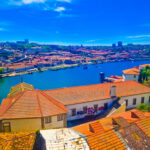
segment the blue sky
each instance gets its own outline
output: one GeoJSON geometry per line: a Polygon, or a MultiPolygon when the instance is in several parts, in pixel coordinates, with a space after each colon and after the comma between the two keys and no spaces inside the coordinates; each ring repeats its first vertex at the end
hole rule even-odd
{"type": "Polygon", "coordinates": [[[126,43],[150,43],[150,10],[149,12],[150,0],[84,0],[0,0],[0,41],[11,41],[22,40],[27,38],[31,41],[43,43],[58,44],[73,44],[96,45],[107,45],[116,42],[120,40],[126,43]]]}

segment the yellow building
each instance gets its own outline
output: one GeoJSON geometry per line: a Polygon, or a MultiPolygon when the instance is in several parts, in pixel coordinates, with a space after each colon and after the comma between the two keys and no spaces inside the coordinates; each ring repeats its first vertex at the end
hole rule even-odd
{"type": "Polygon", "coordinates": [[[10,91],[7,97],[11,97],[16,95],[21,92],[29,90],[33,90],[34,88],[32,87],[34,86],[23,82],[13,87],[11,87],[10,91]]]}
{"type": "MultiPolygon", "coordinates": [[[[30,91],[28,88],[24,88],[24,89],[26,90],[22,91],[23,88],[21,88],[19,88],[19,91],[14,88],[11,89],[10,93],[6,99],[4,99],[0,107],[0,132],[11,132],[26,131],[30,131],[42,129],[59,128],[66,127],[67,121],[67,110],[63,105],[52,98],[43,92],[39,90],[34,90],[32,86],[30,91]],[[16,93],[18,94],[13,94],[16,93]]],[[[22,83],[19,85],[16,86],[18,87],[26,87],[21,85],[22,83]]],[[[28,85],[26,84],[23,83],[23,85],[28,85]]]]}

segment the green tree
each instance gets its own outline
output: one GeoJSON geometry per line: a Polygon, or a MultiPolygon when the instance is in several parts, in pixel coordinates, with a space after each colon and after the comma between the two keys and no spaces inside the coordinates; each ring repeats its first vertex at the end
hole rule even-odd
{"type": "Polygon", "coordinates": [[[150,66],[148,65],[145,67],[145,68],[147,72],[150,68],[150,66]]]}
{"type": "Polygon", "coordinates": [[[4,68],[0,68],[0,74],[3,74],[4,72],[4,68]]]}

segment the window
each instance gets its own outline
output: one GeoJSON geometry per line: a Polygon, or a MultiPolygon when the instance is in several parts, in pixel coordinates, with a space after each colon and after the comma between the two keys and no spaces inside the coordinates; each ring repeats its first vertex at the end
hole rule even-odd
{"type": "Polygon", "coordinates": [[[3,130],[3,132],[11,132],[11,127],[10,122],[6,122],[2,124],[3,130]]]}
{"type": "Polygon", "coordinates": [[[63,115],[58,115],[57,117],[57,121],[62,121],[63,119],[63,115]]]}
{"type": "Polygon", "coordinates": [[[94,105],[94,111],[97,112],[98,110],[98,105],[96,105],[98,104],[94,105]]]}
{"type": "Polygon", "coordinates": [[[134,98],[133,101],[133,105],[136,105],[136,98],[134,98]]]}
{"type": "Polygon", "coordinates": [[[51,117],[45,117],[45,123],[51,123],[51,117]]]}
{"type": "Polygon", "coordinates": [[[149,104],[150,102],[150,95],[149,97],[149,104]]]}
{"type": "Polygon", "coordinates": [[[72,109],[72,116],[76,116],[76,109],[72,109]]]}
{"type": "Polygon", "coordinates": [[[134,75],[134,78],[136,78],[136,75],[134,75]]]}
{"type": "Polygon", "coordinates": [[[86,113],[87,113],[87,106],[83,107],[83,112],[86,113]]]}
{"type": "Polygon", "coordinates": [[[141,103],[144,103],[144,97],[141,97],[141,103]]]}
{"type": "Polygon", "coordinates": [[[126,98],[125,103],[126,101],[126,106],[128,106],[128,100],[126,98]]]}

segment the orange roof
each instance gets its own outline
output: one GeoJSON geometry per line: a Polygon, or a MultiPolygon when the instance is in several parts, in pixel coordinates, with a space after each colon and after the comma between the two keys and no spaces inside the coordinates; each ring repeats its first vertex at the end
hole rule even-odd
{"type": "Polygon", "coordinates": [[[112,82],[123,82],[125,80],[121,79],[117,79],[112,82]]]}
{"type": "Polygon", "coordinates": [[[133,109],[133,110],[121,113],[111,116],[111,118],[118,118],[122,117],[123,118],[129,123],[135,122],[140,119],[145,118],[145,117],[144,113],[139,110],[133,109]]]}
{"type": "Polygon", "coordinates": [[[91,149],[96,150],[108,150],[112,149],[117,150],[126,150],[126,146],[124,145],[122,141],[113,130],[110,130],[103,133],[99,133],[95,134],[92,135],[87,137],[87,140],[89,145],[91,149]]]}
{"type": "Polygon", "coordinates": [[[145,65],[140,65],[140,67],[143,67],[150,66],[150,64],[143,64],[145,65]]]}
{"type": "Polygon", "coordinates": [[[86,123],[84,124],[73,127],[73,129],[79,132],[88,136],[93,134],[99,131],[99,132],[106,131],[107,131],[113,128],[114,127],[113,123],[113,119],[121,118],[125,119],[128,123],[132,123],[142,119],[145,119],[147,115],[148,114],[150,115],[150,113],[147,113],[146,114],[138,110],[134,109],[133,110],[121,113],[105,118],[95,121],[86,123]],[[93,130],[91,131],[90,129],[90,125],[92,126],[93,130]],[[91,132],[93,131],[94,131],[96,132],[91,132]]]}
{"type": "Polygon", "coordinates": [[[116,86],[116,96],[119,97],[134,95],[136,95],[146,93],[150,93],[150,88],[139,83],[135,81],[125,81],[123,82],[111,83],[107,83],[91,85],[81,86],[66,88],[57,89],[53,90],[49,90],[45,91],[46,94],[52,97],[56,100],[65,105],[69,105],[78,103],[82,103],[91,101],[95,101],[109,99],[110,97],[110,90],[111,86],[116,86]]]}
{"type": "Polygon", "coordinates": [[[113,149],[118,149],[116,150],[122,149],[126,149],[126,147],[124,144],[126,141],[123,142],[124,137],[120,138],[122,137],[118,136],[118,130],[120,133],[120,131],[124,132],[124,130],[123,129],[129,128],[130,131],[130,125],[137,125],[146,135],[150,137],[150,117],[146,117],[148,113],[146,113],[146,114],[138,110],[135,109],[133,110],[115,115],[114,116],[98,120],[99,121],[91,122],[74,127],[72,129],[85,135],[86,135],[87,141],[91,149],[97,150],[102,149],[102,150],[113,149]],[[113,120],[117,121],[117,119],[120,126],[121,127],[122,126],[123,128],[118,128],[118,129],[117,133],[113,130],[116,125],[113,120]]]}
{"type": "MultiPolygon", "coordinates": [[[[143,131],[149,138],[150,136],[150,117],[145,117],[145,118],[137,121],[136,123],[143,131]]],[[[149,114],[150,114],[150,113],[149,112],[149,114]]]]}
{"type": "Polygon", "coordinates": [[[7,97],[11,97],[16,95],[24,91],[29,90],[33,90],[34,89],[32,85],[22,82],[22,83],[16,85],[12,87],[11,88],[9,93],[7,97]]]}
{"type": "Polygon", "coordinates": [[[123,70],[124,75],[125,74],[132,75],[139,75],[140,71],[139,69],[135,68],[130,68],[132,69],[123,70]]]}
{"type": "Polygon", "coordinates": [[[87,123],[73,127],[73,129],[83,134],[88,136],[98,132],[99,133],[104,133],[105,131],[103,127],[99,121],[95,121],[97,122],[93,122],[87,123]]]}
{"type": "Polygon", "coordinates": [[[23,118],[32,118],[41,117],[52,116],[54,115],[67,113],[67,109],[63,105],[56,101],[52,98],[44,93],[44,92],[37,90],[28,90],[30,91],[25,91],[15,96],[10,98],[4,99],[0,107],[0,118],[3,119],[23,118]]]}
{"type": "Polygon", "coordinates": [[[6,149],[5,150],[7,149],[8,150],[16,149],[23,150],[33,150],[35,142],[36,136],[37,135],[33,132],[19,132],[17,133],[0,133],[0,149],[2,150],[6,149]]]}

